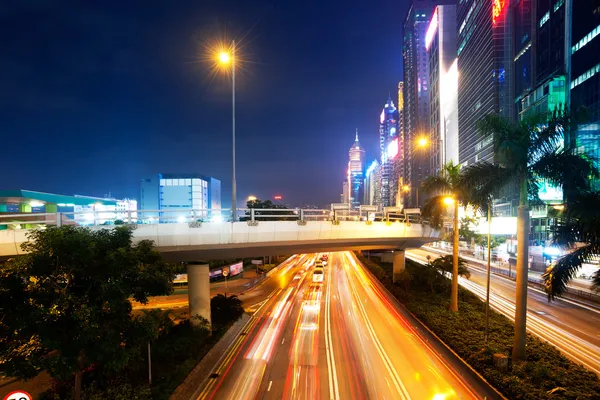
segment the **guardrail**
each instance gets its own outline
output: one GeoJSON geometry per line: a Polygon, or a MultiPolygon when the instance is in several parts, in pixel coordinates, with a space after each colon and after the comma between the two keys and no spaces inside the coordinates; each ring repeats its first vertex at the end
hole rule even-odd
{"type": "MultiPolygon", "coordinates": [[[[179,223],[215,223],[232,222],[231,209],[188,209],[186,210],[165,210],[103,211],[40,213],[12,214],[0,214],[0,230],[13,229],[29,229],[47,225],[59,226],[66,225],[91,226],[112,225],[133,225],[179,223]]],[[[278,220],[291,221],[365,221],[367,224],[374,221],[396,221],[412,223],[421,223],[420,214],[405,214],[377,212],[368,212],[360,210],[336,210],[314,209],[262,209],[252,208],[250,209],[239,209],[234,221],[247,221],[252,223],[260,221],[278,220]]]]}

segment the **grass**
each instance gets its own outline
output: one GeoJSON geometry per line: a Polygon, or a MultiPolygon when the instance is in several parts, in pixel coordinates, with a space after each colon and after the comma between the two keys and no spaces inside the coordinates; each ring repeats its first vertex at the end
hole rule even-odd
{"type": "Polygon", "coordinates": [[[514,327],[512,321],[491,309],[489,343],[487,347],[483,345],[484,336],[485,304],[473,294],[459,287],[459,313],[448,312],[449,300],[449,280],[444,278],[433,293],[421,277],[427,275],[426,267],[407,259],[404,280],[399,284],[391,283],[392,264],[377,262],[375,258],[370,261],[359,255],[361,261],[407,309],[426,325],[464,360],[468,363],[490,383],[510,399],[538,400],[551,399],[586,400],[600,400],[600,381],[596,375],[566,358],[553,346],[531,335],[527,336],[527,361],[512,363],[508,371],[502,372],[495,368],[492,361],[493,354],[500,353],[510,356],[514,334],[514,327]]]}

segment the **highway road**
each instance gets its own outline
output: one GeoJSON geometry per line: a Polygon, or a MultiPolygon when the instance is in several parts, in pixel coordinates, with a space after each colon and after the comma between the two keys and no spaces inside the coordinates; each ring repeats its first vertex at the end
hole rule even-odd
{"type": "MultiPolygon", "coordinates": [[[[528,291],[528,306],[527,323],[528,331],[554,345],[567,357],[600,375],[600,309],[593,306],[565,299],[558,299],[549,304],[545,292],[530,287],[528,291]]],[[[505,277],[491,274],[490,306],[495,310],[514,320],[514,314],[515,282],[505,277]]],[[[481,266],[468,262],[471,276],[470,280],[459,278],[459,284],[471,291],[479,297],[485,299],[486,272],[481,266]]],[[[439,253],[421,248],[405,252],[407,257],[420,262],[426,262],[426,256],[438,257],[439,253]]]]}
{"type": "Polygon", "coordinates": [[[315,255],[298,256],[291,265],[283,269],[275,276],[273,290],[265,299],[256,303],[256,311],[240,337],[232,346],[206,386],[196,394],[199,399],[391,399],[439,400],[484,398],[475,393],[474,386],[461,378],[454,368],[426,343],[405,317],[404,313],[388,295],[379,282],[364,270],[351,252],[331,253],[323,284],[312,283],[312,265],[315,255]]]}

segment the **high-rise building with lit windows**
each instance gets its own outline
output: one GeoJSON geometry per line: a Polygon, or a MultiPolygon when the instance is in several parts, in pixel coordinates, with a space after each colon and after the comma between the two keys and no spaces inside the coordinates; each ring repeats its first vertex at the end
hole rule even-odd
{"type": "Polygon", "coordinates": [[[351,208],[358,208],[362,203],[364,195],[364,174],[365,152],[360,145],[358,137],[358,131],[357,129],[354,142],[349,150],[348,177],[349,197],[349,201],[351,208]]]}
{"type": "Polygon", "coordinates": [[[398,178],[394,173],[394,165],[400,149],[398,126],[398,121],[399,115],[390,95],[380,115],[380,127],[379,131],[381,167],[380,174],[380,203],[382,207],[395,206],[395,195],[394,188],[397,183],[398,178]]]}
{"type": "MultiPolygon", "coordinates": [[[[418,186],[423,179],[428,175],[428,159],[425,152],[417,151],[415,144],[419,136],[427,135],[429,131],[429,78],[428,61],[425,46],[425,36],[434,8],[434,4],[440,3],[429,0],[413,0],[407,13],[404,23],[403,51],[404,81],[404,103],[403,112],[404,134],[404,183],[412,187],[418,186]]],[[[408,200],[409,205],[416,206],[416,190],[411,190],[408,200]]]]}
{"type": "MultiPolygon", "coordinates": [[[[190,217],[190,210],[214,210],[221,209],[221,183],[217,179],[196,174],[160,174],[143,178],[141,184],[141,210],[150,210],[155,212],[151,216],[178,217],[190,217]]],[[[208,211],[196,216],[208,215],[208,211]]],[[[152,214],[144,214],[144,219],[152,214]]]]}
{"type": "MultiPolygon", "coordinates": [[[[579,152],[587,154],[595,159],[600,161],[600,0],[564,0],[565,4],[563,7],[572,7],[571,56],[570,70],[571,74],[570,88],[571,104],[573,109],[585,107],[586,111],[586,122],[579,125],[574,140],[579,152]]],[[[595,188],[600,190],[600,182],[596,181],[595,188]]]]}
{"type": "Polygon", "coordinates": [[[506,0],[462,0],[457,3],[457,44],[458,72],[459,164],[467,165],[482,161],[493,161],[492,138],[482,138],[477,128],[478,121],[488,114],[498,114],[510,118],[514,118],[514,98],[512,94],[511,75],[512,70],[510,21],[508,10],[510,1],[506,0]]]}
{"type": "Polygon", "coordinates": [[[380,173],[381,167],[378,161],[374,160],[369,166],[366,170],[365,174],[364,197],[363,204],[367,205],[376,206],[380,206],[380,173]]]}
{"type": "Polygon", "coordinates": [[[429,66],[430,113],[429,134],[429,169],[432,175],[439,175],[444,164],[451,161],[458,164],[458,117],[457,98],[458,74],[456,52],[456,5],[439,5],[435,9],[426,34],[425,45],[427,50],[429,66]]]}

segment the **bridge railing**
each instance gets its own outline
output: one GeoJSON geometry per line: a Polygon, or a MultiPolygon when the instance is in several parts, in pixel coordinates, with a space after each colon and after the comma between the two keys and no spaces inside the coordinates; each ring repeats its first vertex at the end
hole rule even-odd
{"type": "MultiPolygon", "coordinates": [[[[231,209],[188,209],[182,210],[106,210],[78,212],[38,213],[12,214],[0,214],[0,230],[29,229],[50,225],[59,226],[63,225],[96,226],[130,224],[134,225],[180,223],[223,223],[232,221],[231,209]]],[[[420,214],[410,214],[374,212],[367,212],[360,210],[341,210],[313,209],[255,209],[237,209],[236,221],[246,221],[251,222],[281,220],[286,221],[366,221],[395,221],[415,223],[420,223],[420,214]]]]}

